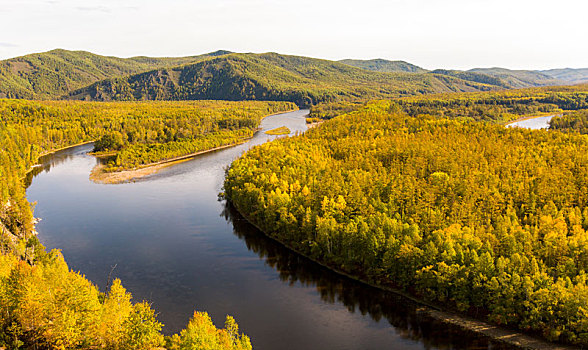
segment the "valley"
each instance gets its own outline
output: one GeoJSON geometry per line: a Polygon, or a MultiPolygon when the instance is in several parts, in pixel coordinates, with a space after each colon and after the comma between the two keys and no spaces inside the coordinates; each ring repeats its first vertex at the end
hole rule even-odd
{"type": "Polygon", "coordinates": [[[110,57],[79,51],[55,50],[0,61],[0,145],[0,241],[2,265],[0,272],[0,304],[2,308],[0,345],[9,348],[187,348],[199,338],[226,349],[326,348],[507,349],[533,344],[537,348],[585,346],[587,331],[583,310],[588,309],[585,279],[587,265],[586,138],[588,85],[563,85],[583,81],[583,70],[516,71],[507,69],[427,70],[403,61],[371,60],[328,60],[273,53],[258,54],[223,51],[176,58],[110,57]],[[498,329],[497,333],[463,329],[469,317],[473,328],[498,329]]]}

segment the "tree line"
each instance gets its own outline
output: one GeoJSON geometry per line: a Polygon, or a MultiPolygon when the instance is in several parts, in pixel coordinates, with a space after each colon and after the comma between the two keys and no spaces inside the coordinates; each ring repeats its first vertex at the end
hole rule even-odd
{"type": "MultiPolygon", "coordinates": [[[[579,110],[588,108],[588,85],[582,85],[533,88],[492,92],[449,93],[407,97],[394,100],[404,112],[411,116],[427,114],[439,117],[456,118],[480,121],[503,123],[525,116],[534,116],[560,113],[565,110],[579,110]]],[[[356,110],[369,102],[366,98],[353,101],[337,101],[320,103],[311,107],[310,117],[327,119],[356,110]]]]}
{"type": "Polygon", "coordinates": [[[588,110],[579,110],[555,117],[550,120],[550,129],[565,132],[573,132],[581,134],[588,134],[588,110]]]}

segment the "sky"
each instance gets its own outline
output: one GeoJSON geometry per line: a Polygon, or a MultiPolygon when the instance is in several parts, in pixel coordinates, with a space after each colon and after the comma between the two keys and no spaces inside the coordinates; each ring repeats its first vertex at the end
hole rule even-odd
{"type": "Polygon", "coordinates": [[[89,51],[97,54],[121,57],[140,56],[184,56],[201,54],[221,49],[239,52],[274,52],[337,60],[347,58],[365,59],[378,58],[407,61],[425,68],[466,69],[478,67],[502,67],[514,69],[588,68],[588,1],[580,0],[360,0],[138,0],[0,0],[0,59],[4,59],[58,48],[89,51]]]}

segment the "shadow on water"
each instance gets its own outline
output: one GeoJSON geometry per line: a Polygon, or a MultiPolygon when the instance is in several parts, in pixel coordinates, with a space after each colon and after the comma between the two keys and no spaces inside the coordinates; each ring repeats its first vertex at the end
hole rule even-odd
{"type": "Polygon", "coordinates": [[[386,319],[401,337],[422,343],[425,349],[435,348],[442,349],[514,349],[513,347],[493,341],[488,338],[455,326],[450,325],[435,319],[420,311],[422,306],[400,295],[375,288],[336,273],[287,248],[279,242],[269,238],[248,222],[229,202],[225,202],[222,216],[233,225],[235,235],[246,243],[248,250],[255,252],[269,266],[278,272],[280,280],[292,286],[298,282],[307,287],[315,287],[323,302],[332,304],[337,303],[343,304],[349,312],[354,313],[358,312],[364,315],[368,315],[376,322],[386,319]]]}
{"type": "MultiPolygon", "coordinates": [[[[92,151],[94,147],[92,142],[85,144],[68,148],[44,155],[38,158],[38,162],[26,175],[24,180],[25,188],[28,188],[32,183],[32,179],[42,173],[49,173],[51,169],[61,164],[80,156],[88,156],[87,153],[92,151]]],[[[100,163],[100,159],[95,157],[97,164],[100,163]]]]}

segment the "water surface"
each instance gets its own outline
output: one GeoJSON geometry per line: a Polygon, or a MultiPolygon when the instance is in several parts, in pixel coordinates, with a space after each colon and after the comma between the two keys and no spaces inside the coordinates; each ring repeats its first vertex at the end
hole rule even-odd
{"type": "MultiPolygon", "coordinates": [[[[499,348],[484,339],[426,318],[418,312],[418,306],[395,294],[381,291],[338,275],[294,253],[265,236],[245,221],[224,201],[218,201],[218,194],[222,189],[225,168],[249,147],[276,138],[259,131],[250,143],[207,154],[163,170],[138,182],[116,185],[95,184],[89,181],[89,174],[97,159],[87,154],[92,145],[75,147],[44,158],[27,192],[28,200],[38,202],[34,215],[43,219],[37,226],[40,240],[49,249],[61,249],[70,267],[81,272],[104,291],[113,278],[120,278],[136,300],[146,300],[152,303],[167,335],[184,328],[194,309],[208,312],[219,327],[227,314],[233,315],[256,349],[473,349],[499,348]]],[[[286,125],[294,134],[306,130],[304,110],[264,118],[263,131],[286,125]]]]}
{"type": "Polygon", "coordinates": [[[551,115],[549,116],[537,117],[529,119],[526,119],[508,124],[507,123],[507,127],[518,127],[532,129],[548,129],[550,125],[549,124],[550,120],[555,116],[551,115]]]}

